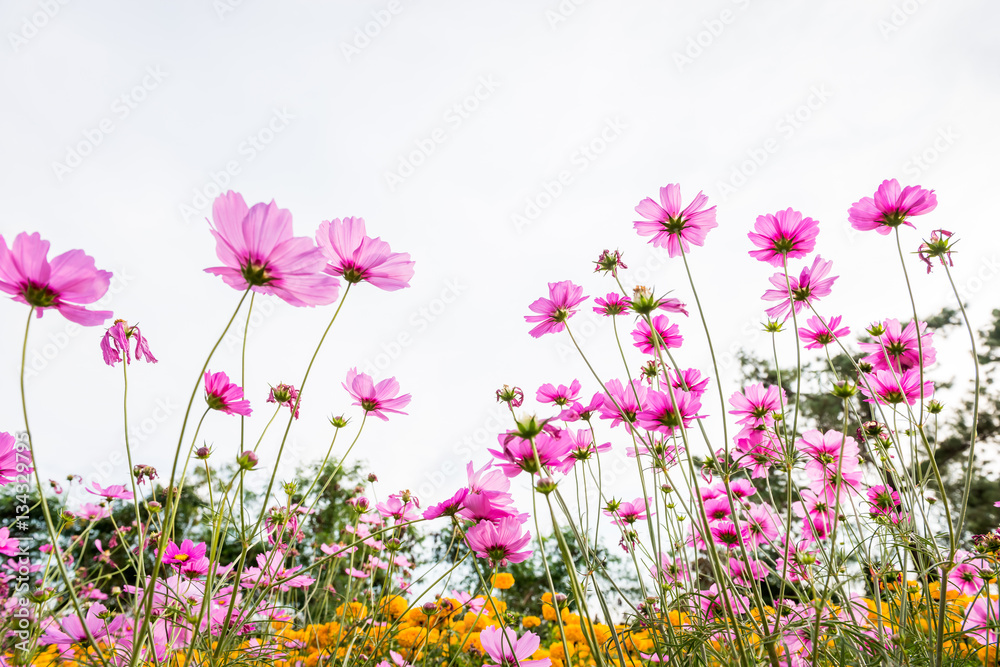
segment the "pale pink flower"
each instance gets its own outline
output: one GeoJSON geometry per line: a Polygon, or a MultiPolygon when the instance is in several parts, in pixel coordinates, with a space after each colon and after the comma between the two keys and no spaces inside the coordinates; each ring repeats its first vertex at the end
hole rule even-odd
{"type": "Polygon", "coordinates": [[[789,275],[787,285],[785,272],[774,273],[768,281],[777,289],[766,290],[761,299],[767,301],[778,301],[778,304],[766,310],[768,317],[775,319],[786,319],[790,316],[793,305],[796,313],[815,301],[832,293],[832,286],[839,276],[827,277],[832,267],[832,261],[824,261],[818,254],[811,265],[802,269],[798,277],[789,275]],[[789,286],[791,297],[789,300],[789,286]]]}
{"type": "Polygon", "coordinates": [[[660,204],[649,198],[642,200],[634,209],[647,220],[634,222],[634,227],[640,236],[652,236],[651,243],[656,247],[666,247],[670,258],[690,251],[689,243],[702,247],[709,231],[717,226],[715,206],[705,209],[708,199],[701,191],[688,206],[682,209],[682,203],[679,184],[670,184],[660,188],[660,204]]]}
{"type": "Polygon", "coordinates": [[[817,316],[811,316],[807,321],[807,325],[799,329],[800,338],[806,343],[806,349],[820,349],[838,339],[850,335],[850,327],[837,328],[841,321],[842,317],[838,315],[831,318],[825,323],[817,316]]]}
{"type": "Polygon", "coordinates": [[[90,489],[88,487],[87,492],[104,498],[109,502],[116,499],[129,500],[133,500],[133,494],[125,489],[124,485],[111,485],[108,487],[101,487],[97,482],[93,482],[90,489]]]}
{"type": "Polygon", "coordinates": [[[648,506],[652,501],[652,497],[644,498],[639,497],[632,501],[621,501],[612,509],[607,509],[603,510],[604,514],[613,518],[612,524],[623,527],[645,519],[647,518],[648,506]]]}
{"type": "Polygon", "coordinates": [[[90,311],[78,304],[93,304],[105,295],[110,285],[111,272],[96,269],[94,259],[78,249],[65,252],[49,261],[47,256],[51,243],[42,240],[38,233],[29,234],[22,232],[16,236],[10,250],[0,235],[0,291],[11,295],[15,301],[34,307],[39,318],[47,308],[54,308],[70,321],[85,326],[94,326],[102,323],[114,314],[110,311],[90,311]]]}
{"type": "Polygon", "coordinates": [[[888,235],[892,229],[902,224],[914,227],[907,217],[924,214],[933,210],[938,204],[933,190],[927,190],[917,186],[908,186],[901,189],[897,179],[884,180],[872,197],[865,197],[854,203],[849,211],[849,220],[853,228],[861,231],[874,230],[883,235],[888,235]]]}
{"type": "Polygon", "coordinates": [[[328,262],[324,270],[329,275],[343,277],[349,283],[367,282],[385,291],[395,291],[407,287],[414,274],[414,264],[408,253],[393,253],[390,246],[379,238],[372,238],[367,236],[363,218],[346,217],[322,222],[316,234],[317,243],[328,262]]]}
{"type": "Polygon", "coordinates": [[[468,545],[477,556],[489,560],[492,567],[504,567],[510,563],[520,563],[527,559],[533,552],[529,549],[525,549],[531,538],[530,532],[522,532],[522,524],[515,518],[503,518],[496,522],[481,521],[466,532],[466,538],[468,545]]]}
{"type": "Polygon", "coordinates": [[[412,398],[410,394],[399,395],[399,385],[394,377],[380,381],[376,386],[371,376],[363,373],[358,373],[356,368],[352,368],[348,373],[346,380],[342,385],[355,400],[353,404],[362,407],[365,411],[384,421],[388,421],[387,413],[392,413],[406,415],[401,409],[409,404],[412,398]]]}
{"type": "Polygon", "coordinates": [[[489,626],[480,631],[480,641],[485,651],[496,664],[488,664],[483,667],[547,667],[552,664],[549,658],[530,660],[530,656],[537,650],[540,644],[539,636],[527,631],[519,640],[516,632],[510,628],[497,628],[489,626]]]}
{"type": "Polygon", "coordinates": [[[657,315],[652,321],[654,332],[647,321],[643,319],[639,321],[636,328],[632,332],[635,347],[645,354],[654,354],[657,349],[661,351],[674,348],[679,348],[683,342],[683,338],[680,334],[678,325],[670,323],[666,315],[657,315]]]}
{"type": "Polygon", "coordinates": [[[66,617],[46,629],[44,634],[39,640],[39,644],[44,645],[55,644],[64,650],[75,644],[82,644],[88,641],[87,629],[96,641],[116,635],[124,622],[124,616],[116,616],[108,620],[105,615],[109,612],[105,606],[98,602],[90,606],[85,617],[86,627],[81,621],[79,617],[74,614],[66,617]]]}
{"type": "Polygon", "coordinates": [[[926,322],[919,322],[919,346],[918,341],[917,328],[912,320],[903,329],[898,319],[890,318],[881,323],[884,331],[874,342],[860,342],[859,347],[870,354],[861,360],[870,364],[877,370],[895,369],[897,372],[921,365],[927,366],[936,362],[936,353],[932,339],[934,333],[927,330],[928,326],[926,322]],[[923,355],[922,361],[920,357],[921,351],[923,355]]]}
{"type": "Polygon", "coordinates": [[[259,203],[249,209],[240,194],[230,191],[216,198],[213,207],[214,226],[210,230],[216,241],[216,254],[225,266],[204,269],[209,273],[220,276],[227,285],[241,291],[249,289],[262,294],[277,296],[293,306],[312,306],[329,304],[337,299],[339,285],[335,279],[322,273],[325,263],[322,253],[308,237],[293,237],[292,216],[288,210],[278,208],[273,200],[270,204],[259,203]]]}
{"type": "Polygon", "coordinates": [[[773,214],[766,214],[757,217],[753,231],[748,233],[748,237],[758,249],[748,252],[752,257],[780,268],[789,259],[804,257],[814,249],[819,230],[818,222],[808,217],[803,218],[800,212],[790,208],[773,214]]]}
{"type": "Polygon", "coordinates": [[[537,314],[525,316],[525,320],[530,323],[537,322],[541,323],[530,330],[530,335],[536,338],[548,333],[557,333],[565,330],[565,321],[575,313],[579,304],[589,298],[582,294],[582,287],[574,284],[570,281],[562,281],[548,284],[549,298],[540,298],[530,304],[528,309],[537,314]]]}

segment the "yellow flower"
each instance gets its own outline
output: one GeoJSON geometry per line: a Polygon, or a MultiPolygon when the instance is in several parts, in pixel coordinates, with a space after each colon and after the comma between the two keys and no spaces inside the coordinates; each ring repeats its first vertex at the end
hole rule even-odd
{"type": "Polygon", "coordinates": [[[401,630],[396,636],[396,640],[399,645],[408,648],[418,647],[426,641],[426,630],[419,627],[411,627],[401,630]]]}
{"type": "Polygon", "coordinates": [[[396,595],[392,595],[380,602],[379,611],[393,619],[398,619],[406,610],[409,605],[403,597],[396,595]]]}
{"type": "Polygon", "coordinates": [[[555,621],[557,617],[556,614],[555,609],[552,605],[548,604],[542,604],[542,615],[545,620],[551,621],[555,621]]]}
{"type": "Polygon", "coordinates": [[[535,616],[526,616],[522,618],[522,626],[526,629],[530,629],[539,626],[542,620],[535,616]]]}
{"type": "Polygon", "coordinates": [[[510,589],[515,583],[513,576],[508,573],[497,573],[493,575],[491,582],[493,588],[504,590],[510,589]]]}

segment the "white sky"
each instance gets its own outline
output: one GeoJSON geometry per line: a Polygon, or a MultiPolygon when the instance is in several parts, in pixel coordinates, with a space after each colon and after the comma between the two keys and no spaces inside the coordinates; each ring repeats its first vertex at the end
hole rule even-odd
{"type": "MultiPolygon", "coordinates": [[[[202,269],[219,264],[205,219],[218,180],[255,202],[275,200],[294,215],[296,234],[312,236],[322,219],[364,216],[370,231],[417,261],[411,289],[389,294],[364,285],[352,293],[307,386],[290,460],[321,458],[332,432],[326,417],[346,411],[361,419],[340,385],[351,366],[396,378],[413,397],[408,416],[369,424],[354,454],[370,461],[385,494],[407,487],[436,502],[462,483],[465,460],[485,461],[499,427],[493,393],[503,383],[520,385],[531,399],[540,383],[583,380],[588,397],[597,386],[561,335],[532,340],[523,317],[549,281],[572,279],[594,297],[612,289],[590,264],[603,248],[621,248],[638,279],[694,305],[679,261],[663,262],[632,230],[635,204],[669,182],[680,182],[685,202],[702,189],[718,207],[719,226],[690,257],[719,352],[765,343],[757,331],[771,267],[750,259],[746,233],[757,215],[792,207],[821,222],[818,250],[842,277],[821,307],[859,331],[870,321],[909,312],[892,238],[850,232],[846,209],[888,177],[937,190],[939,208],[902,233],[908,252],[939,226],[961,237],[954,273],[980,326],[997,305],[1000,237],[988,199],[998,179],[998,5],[974,1],[702,2],[416,2],[192,1],[133,3],[6,0],[0,9],[0,48],[3,216],[0,231],[9,242],[20,231],[39,231],[57,253],[80,247],[118,277],[106,307],[141,327],[160,363],[130,369],[130,411],[136,460],[166,469],[196,372],[241,295],[202,269]]],[[[104,366],[98,347],[103,328],[74,331],[52,311],[31,326],[28,393],[43,476],[104,473],[103,483],[123,483],[120,370],[104,366]]],[[[298,383],[332,308],[298,309],[264,298],[249,341],[248,394],[256,411],[248,430],[254,438],[268,419],[267,384],[298,383]]],[[[2,303],[0,430],[21,429],[17,379],[25,306],[2,303]]],[[[589,308],[572,321],[603,378],[621,377],[608,325],[593,327],[589,308]]],[[[907,258],[923,315],[952,302],[942,271],[927,276],[913,256],[907,258]]],[[[201,433],[222,458],[237,452],[238,420],[213,413],[201,433]]],[[[712,374],[698,321],[681,319],[684,362],[712,374]]],[[[239,377],[239,345],[226,341],[209,367],[239,377]]],[[[967,352],[945,350],[940,379],[968,377],[967,352]]],[[[261,448],[265,464],[274,457],[280,420],[261,448]]],[[[734,390],[735,365],[723,364],[726,396],[734,390]]],[[[705,410],[718,419],[718,402],[709,392],[705,410]]],[[[640,494],[619,482],[610,488],[631,498],[640,494]]]]}

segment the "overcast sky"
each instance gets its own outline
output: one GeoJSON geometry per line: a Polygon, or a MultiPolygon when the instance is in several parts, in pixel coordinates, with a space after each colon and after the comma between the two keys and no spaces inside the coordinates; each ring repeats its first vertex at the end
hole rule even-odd
{"type": "MultiPolygon", "coordinates": [[[[205,356],[241,297],[203,268],[219,265],[205,218],[220,188],[240,191],[249,203],[274,200],[293,214],[296,234],[312,236],[322,220],[362,215],[370,232],[417,262],[411,289],[388,294],[365,284],[352,291],[306,389],[288,464],[321,458],[332,434],[327,417],[345,412],[361,422],[340,384],[351,367],[397,380],[413,397],[408,416],[369,422],[354,455],[369,461],[385,495],[403,487],[437,501],[461,484],[465,460],[485,461],[503,421],[492,394],[503,383],[520,385],[531,400],[540,383],[582,380],[588,397],[598,387],[563,335],[531,339],[523,317],[549,281],[574,280],[595,297],[613,288],[590,264],[603,248],[620,248],[634,273],[625,277],[694,304],[679,260],[666,260],[632,230],[636,204],[668,183],[680,183],[685,203],[702,189],[718,209],[719,227],[689,256],[719,351],[726,395],[738,389],[734,350],[765,348],[759,329],[771,267],[749,258],[746,234],[757,215],[794,207],[822,224],[817,249],[841,277],[821,308],[859,331],[873,320],[909,313],[893,238],[851,232],[846,210],[887,178],[935,189],[940,206],[901,234],[909,253],[936,227],[951,229],[961,238],[954,273],[979,327],[997,304],[1000,236],[990,201],[998,179],[998,5],[988,2],[895,0],[674,2],[577,0],[483,2],[211,0],[137,3],[6,0],[2,5],[0,186],[5,204],[0,231],[9,242],[21,231],[39,231],[57,253],[80,247],[117,276],[104,306],[141,327],[160,363],[130,367],[130,415],[136,461],[168,469],[183,410],[205,356]]],[[[121,419],[122,372],[104,366],[98,346],[104,328],[78,329],[52,311],[31,325],[27,390],[42,476],[54,479],[73,472],[109,483],[126,482],[121,419]]],[[[247,431],[254,439],[270,415],[267,384],[298,383],[333,308],[299,309],[262,297],[249,332],[247,392],[255,412],[247,431]]],[[[22,428],[17,381],[26,307],[2,302],[0,431],[22,428]]],[[[597,322],[587,306],[572,322],[603,379],[622,376],[609,325],[597,322]]],[[[923,316],[954,302],[942,271],[927,275],[912,254],[907,259],[923,316]]],[[[239,448],[237,418],[212,413],[199,437],[227,459],[239,448]]],[[[702,332],[694,317],[678,319],[686,342],[681,361],[712,375],[702,332]]],[[[945,351],[934,378],[965,380],[971,373],[967,353],[945,351]]],[[[226,340],[209,367],[239,377],[239,343],[226,340]]],[[[274,458],[280,421],[261,448],[265,468],[274,458]]],[[[719,403],[708,393],[704,410],[718,420],[719,403]]],[[[619,481],[611,487],[630,498],[640,494],[619,481]]],[[[792,361],[791,338],[784,337],[783,361],[792,361]]],[[[621,432],[598,434],[625,448],[621,432]]]]}

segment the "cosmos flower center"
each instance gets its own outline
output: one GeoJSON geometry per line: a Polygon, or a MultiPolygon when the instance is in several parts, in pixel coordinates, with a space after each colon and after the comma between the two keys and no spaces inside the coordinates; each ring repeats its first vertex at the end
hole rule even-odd
{"type": "Polygon", "coordinates": [[[361,406],[366,412],[370,412],[378,410],[380,406],[379,400],[366,398],[361,400],[361,406]]]}
{"type": "Polygon", "coordinates": [[[225,400],[221,397],[213,394],[209,394],[206,399],[206,401],[210,409],[217,410],[225,410],[227,406],[225,400]]]}
{"type": "Polygon", "coordinates": [[[241,272],[243,277],[250,286],[260,286],[265,285],[273,280],[267,265],[259,262],[251,261],[241,267],[241,272]]]}
{"type": "Polygon", "coordinates": [[[794,301],[806,301],[811,294],[811,288],[807,285],[791,290],[791,294],[794,301]]]}
{"type": "Polygon", "coordinates": [[[178,561],[179,562],[184,562],[188,560],[189,560],[190,556],[188,554],[184,553],[179,553],[174,556],[174,560],[178,561]]]}
{"type": "Polygon", "coordinates": [[[342,275],[348,283],[357,283],[363,281],[366,276],[366,270],[363,268],[353,264],[345,264],[343,268],[342,275]]]}
{"type": "Polygon", "coordinates": [[[883,400],[889,403],[898,403],[902,402],[905,398],[902,392],[898,390],[886,390],[882,395],[883,400]]]}
{"type": "Polygon", "coordinates": [[[898,226],[905,221],[906,211],[898,211],[888,212],[884,214],[882,222],[886,225],[892,227],[898,226]]]}
{"type": "Polygon", "coordinates": [[[33,283],[28,283],[23,289],[22,294],[29,305],[41,308],[49,307],[53,305],[56,299],[56,293],[46,285],[40,285],[33,283]]]}
{"type": "Polygon", "coordinates": [[[663,225],[666,231],[670,234],[680,234],[686,227],[686,221],[681,217],[668,217],[667,221],[663,225]]]}
{"type": "Polygon", "coordinates": [[[901,341],[893,341],[885,346],[886,353],[891,356],[898,357],[902,355],[907,351],[905,344],[901,341]]]}
{"type": "Polygon", "coordinates": [[[772,241],[772,248],[775,253],[786,255],[796,249],[796,240],[782,236],[772,241]]]}

